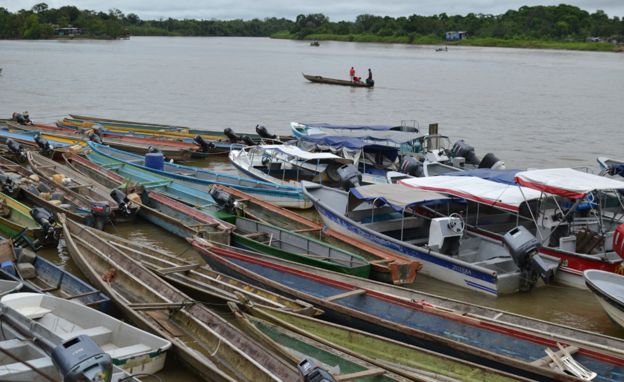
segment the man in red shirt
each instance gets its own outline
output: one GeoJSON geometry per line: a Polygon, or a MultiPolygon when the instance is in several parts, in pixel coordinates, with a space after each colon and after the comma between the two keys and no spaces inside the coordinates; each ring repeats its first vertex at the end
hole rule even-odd
{"type": "Polygon", "coordinates": [[[350,72],[349,70],[349,74],[351,81],[353,81],[355,76],[355,71],[354,67],[351,67],[350,72]]]}

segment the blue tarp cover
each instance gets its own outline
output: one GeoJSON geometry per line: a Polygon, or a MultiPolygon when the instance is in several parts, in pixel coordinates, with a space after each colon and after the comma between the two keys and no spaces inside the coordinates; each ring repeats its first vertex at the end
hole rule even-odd
{"type": "Polygon", "coordinates": [[[328,129],[338,129],[361,130],[368,130],[385,131],[394,129],[398,131],[401,129],[401,126],[379,125],[340,125],[325,123],[301,123],[308,127],[312,127],[328,129]]]}
{"type": "Polygon", "coordinates": [[[472,176],[488,180],[495,182],[504,184],[513,185],[517,184],[515,180],[515,175],[519,172],[524,170],[513,169],[505,170],[481,169],[471,169],[473,170],[459,171],[454,171],[443,174],[443,175],[454,176],[472,176]]]}
{"type": "Polygon", "coordinates": [[[413,189],[397,184],[374,184],[350,189],[350,194],[358,200],[385,204],[400,212],[409,207],[419,205],[431,205],[449,202],[451,197],[436,192],[413,189]]]}

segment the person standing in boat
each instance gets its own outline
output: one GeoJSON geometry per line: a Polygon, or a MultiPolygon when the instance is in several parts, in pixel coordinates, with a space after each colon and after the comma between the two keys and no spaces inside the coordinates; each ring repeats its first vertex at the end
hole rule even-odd
{"type": "Polygon", "coordinates": [[[351,67],[349,71],[350,80],[353,81],[354,81],[355,74],[355,70],[354,67],[351,67]]]}
{"type": "Polygon", "coordinates": [[[369,85],[373,85],[374,83],[372,72],[370,68],[368,70],[368,76],[366,80],[366,84],[369,85]]]}

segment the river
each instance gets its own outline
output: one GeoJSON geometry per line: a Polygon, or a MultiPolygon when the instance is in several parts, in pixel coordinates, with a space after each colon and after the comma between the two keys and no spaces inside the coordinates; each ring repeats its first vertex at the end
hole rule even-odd
{"type": "MultiPolygon", "coordinates": [[[[188,38],[134,37],[129,40],[111,41],[0,41],[0,117],[9,117],[11,112],[28,110],[35,121],[50,122],[72,113],[181,125],[219,130],[229,126],[238,132],[252,132],[255,124],[263,124],[272,132],[288,134],[290,121],[362,124],[399,124],[403,120],[415,120],[422,129],[430,123],[439,123],[441,133],[449,135],[452,140],[463,138],[475,147],[479,156],[491,151],[507,163],[508,168],[536,167],[587,166],[597,170],[595,158],[600,155],[622,158],[622,122],[624,114],[624,54],[608,53],[463,47],[449,47],[448,51],[438,52],[431,46],[321,42],[320,47],[311,47],[308,42],[257,38],[188,38]],[[312,84],[303,79],[301,72],[345,79],[352,65],[361,76],[371,67],[376,83],[374,90],[312,84]]],[[[590,292],[561,287],[541,288],[530,293],[494,299],[419,276],[415,288],[624,338],[624,331],[611,322],[590,292]]],[[[178,251],[185,244],[169,239],[155,228],[143,225],[117,228],[119,233],[178,251]]],[[[234,171],[226,161],[214,161],[207,166],[225,171],[234,171]]],[[[170,372],[165,380],[188,380],[170,372]]]]}

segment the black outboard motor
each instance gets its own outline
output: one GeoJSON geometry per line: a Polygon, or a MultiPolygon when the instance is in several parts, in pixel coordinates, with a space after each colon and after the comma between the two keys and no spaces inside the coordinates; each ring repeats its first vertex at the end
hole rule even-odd
{"type": "Polygon", "coordinates": [[[0,187],[5,194],[14,195],[15,195],[18,189],[17,185],[12,178],[2,171],[0,169],[0,187]]]}
{"type": "Polygon", "coordinates": [[[87,136],[89,140],[99,144],[102,144],[102,140],[100,135],[99,135],[95,132],[91,131],[87,136]]]}
{"type": "Polygon", "coordinates": [[[478,168],[495,169],[499,169],[501,170],[505,168],[505,166],[504,162],[500,160],[492,153],[487,153],[483,158],[479,164],[478,168]]]}
{"type": "Polygon", "coordinates": [[[355,166],[351,164],[345,164],[338,168],[336,171],[340,179],[340,183],[341,187],[347,191],[352,188],[360,186],[362,180],[362,176],[355,166]]]}
{"type": "Polygon", "coordinates": [[[479,165],[480,161],[476,155],[473,147],[465,142],[463,139],[456,141],[451,150],[451,157],[462,157],[466,159],[466,163],[471,164],[475,166],[479,165]]]}
{"type": "Polygon", "coordinates": [[[298,370],[302,377],[302,382],[337,382],[335,378],[326,370],[316,365],[312,360],[308,359],[303,359],[297,366],[298,370]]]}
{"type": "Polygon", "coordinates": [[[411,156],[403,156],[399,169],[400,172],[416,177],[423,177],[425,176],[423,168],[423,164],[417,159],[411,156]]]}
{"type": "Polygon", "coordinates": [[[209,192],[213,198],[224,210],[229,211],[233,211],[235,204],[235,200],[232,195],[217,189],[212,188],[209,192]]]}
{"type": "Polygon", "coordinates": [[[6,144],[10,152],[13,153],[19,163],[24,163],[27,161],[27,158],[24,150],[20,144],[16,142],[9,138],[9,139],[6,140],[6,144]]]}
{"type": "Polygon", "coordinates": [[[92,382],[99,381],[110,381],[112,375],[113,365],[111,356],[105,352],[87,335],[80,335],[62,343],[52,350],[51,355],[51,359],[63,377],[63,382],[79,382],[88,381],[92,382]]]}
{"type": "Polygon", "coordinates": [[[206,142],[200,135],[196,135],[193,139],[195,143],[197,143],[200,147],[200,151],[203,152],[209,152],[215,148],[215,146],[213,142],[206,142]]]}
{"type": "Polygon", "coordinates": [[[519,226],[507,232],[503,237],[503,243],[508,249],[515,263],[521,271],[520,291],[529,291],[534,287],[537,282],[538,276],[542,278],[546,284],[554,281],[555,272],[558,268],[558,264],[548,265],[540,256],[538,252],[540,245],[539,241],[523,226],[519,226]]]}
{"type": "Polygon", "coordinates": [[[102,230],[105,224],[110,221],[111,210],[110,206],[108,202],[94,202],[91,206],[91,214],[94,220],[93,224],[96,229],[102,230]]]}
{"type": "Polygon", "coordinates": [[[230,143],[237,143],[240,139],[234,132],[231,128],[225,128],[224,131],[224,135],[229,139],[230,143]]]}
{"type": "Polygon", "coordinates": [[[45,209],[40,207],[36,207],[32,209],[31,208],[30,213],[31,217],[39,224],[46,233],[45,238],[46,240],[52,237],[55,237],[55,231],[54,227],[55,219],[52,213],[45,209]]]}
{"type": "Polygon", "coordinates": [[[279,138],[276,135],[272,134],[270,134],[265,126],[260,125],[256,125],[255,129],[257,134],[261,137],[267,139],[275,140],[279,138]]]}
{"type": "Polygon", "coordinates": [[[153,146],[150,145],[147,150],[148,153],[161,153],[161,151],[157,148],[153,146]]]}
{"type": "Polygon", "coordinates": [[[53,148],[47,140],[43,138],[40,134],[34,135],[34,139],[36,143],[39,147],[42,154],[46,156],[50,156],[53,152],[53,148]]]}
{"type": "Polygon", "coordinates": [[[118,189],[113,189],[110,194],[111,198],[119,205],[119,209],[126,215],[131,215],[132,211],[130,207],[132,202],[130,200],[124,192],[118,189]]]}
{"type": "Polygon", "coordinates": [[[246,135],[241,138],[243,139],[241,139],[244,144],[248,146],[254,146],[256,143],[248,136],[246,135]]]}

